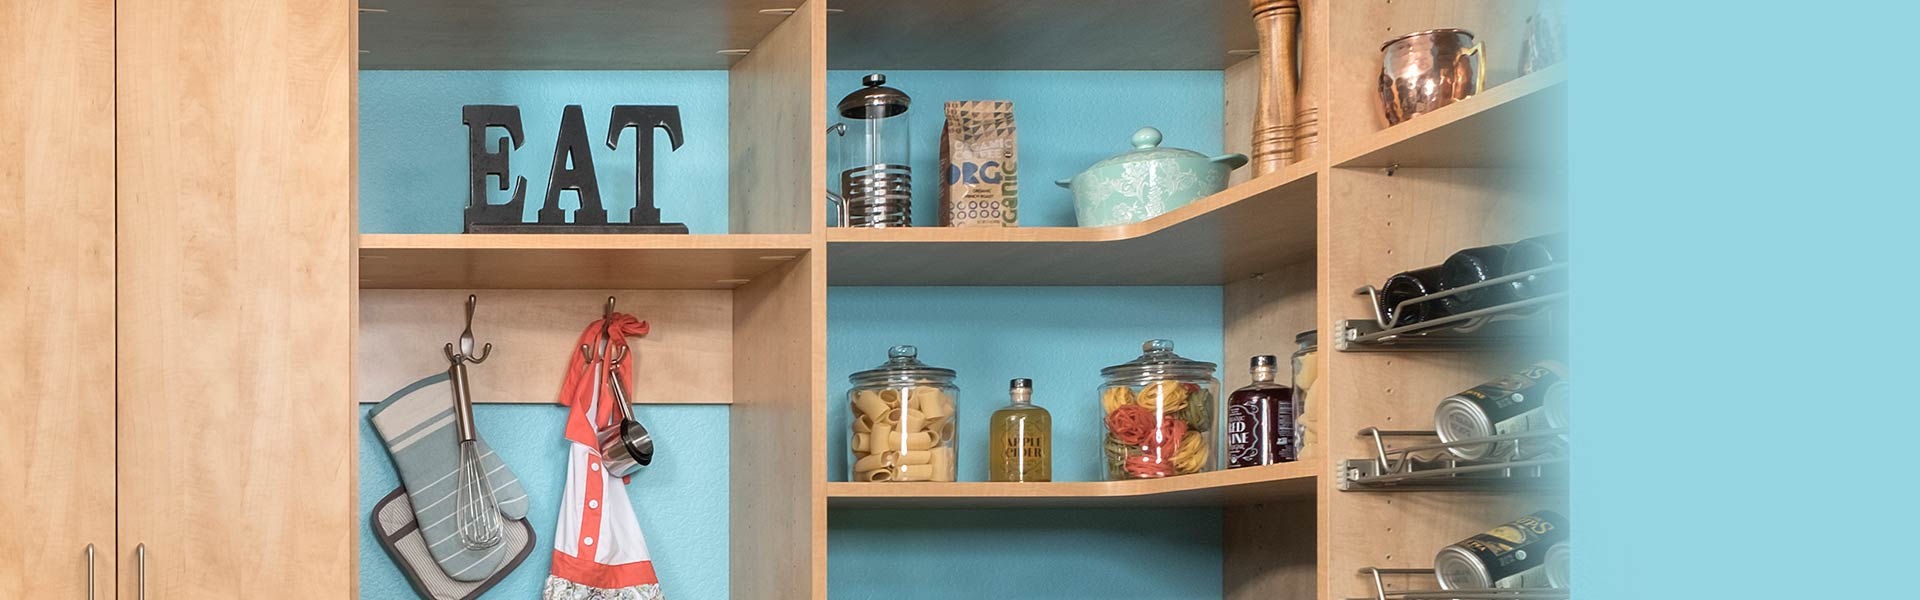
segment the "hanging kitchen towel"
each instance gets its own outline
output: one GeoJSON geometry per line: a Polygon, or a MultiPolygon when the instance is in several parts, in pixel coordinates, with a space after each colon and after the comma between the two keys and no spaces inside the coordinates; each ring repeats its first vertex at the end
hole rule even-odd
{"type": "MultiPolygon", "coordinates": [[[[615,413],[607,383],[593,376],[594,370],[605,370],[603,361],[588,365],[577,349],[580,344],[594,344],[601,329],[601,320],[590,325],[574,347],[559,402],[570,407],[565,433],[569,448],[568,477],[560,507],[551,572],[543,591],[542,600],[664,600],[645,540],[621,480],[610,476],[601,468],[596,431],[609,425],[615,413]]],[[[626,337],[647,334],[648,325],[629,315],[614,313],[606,320],[614,349],[626,345],[626,337]]],[[[629,382],[633,361],[622,361],[619,376],[629,382]]]]}
{"type": "MultiPolygon", "coordinates": [[[[430,553],[452,579],[463,581],[483,581],[496,572],[508,556],[502,545],[471,551],[462,544],[454,516],[457,475],[460,465],[449,375],[443,372],[420,380],[392,394],[372,410],[369,418],[381,437],[412,502],[430,553]]],[[[493,488],[500,513],[508,520],[524,519],[528,506],[527,495],[515,475],[481,437],[476,443],[493,488]]]]}
{"type": "Polygon", "coordinates": [[[527,519],[509,521],[503,529],[502,545],[507,547],[505,563],[483,582],[464,582],[451,579],[430,554],[404,487],[394,490],[375,505],[370,518],[376,538],[382,548],[394,561],[415,591],[425,600],[474,600],[495,586],[530,556],[535,545],[535,534],[527,519]]]}

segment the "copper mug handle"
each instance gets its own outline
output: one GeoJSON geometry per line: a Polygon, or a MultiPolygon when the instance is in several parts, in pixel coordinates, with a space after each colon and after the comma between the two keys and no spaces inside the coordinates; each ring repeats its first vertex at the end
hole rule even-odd
{"type": "Polygon", "coordinates": [[[1475,66],[1475,77],[1472,90],[1469,96],[1480,93],[1485,90],[1486,64],[1484,56],[1484,42],[1476,40],[1474,45],[1461,55],[1461,59],[1468,59],[1477,60],[1479,64],[1475,66]]]}

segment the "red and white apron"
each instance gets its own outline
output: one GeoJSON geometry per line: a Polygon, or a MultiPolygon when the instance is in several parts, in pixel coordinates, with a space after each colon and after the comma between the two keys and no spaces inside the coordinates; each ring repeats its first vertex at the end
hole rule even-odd
{"type": "MultiPolygon", "coordinates": [[[[606,369],[603,362],[587,365],[576,350],[561,392],[560,402],[570,408],[565,434],[570,446],[567,480],[559,513],[551,571],[543,591],[542,600],[664,600],[643,534],[626,493],[625,480],[609,476],[601,467],[596,431],[617,419],[610,389],[602,380],[596,403],[594,369],[606,369]]],[[[608,318],[611,341],[607,354],[626,344],[626,336],[647,334],[648,325],[629,315],[616,312],[608,318]]],[[[600,331],[601,321],[595,321],[581,337],[580,344],[594,344],[600,331]]],[[[624,361],[617,376],[632,381],[632,361],[624,361]]]]}

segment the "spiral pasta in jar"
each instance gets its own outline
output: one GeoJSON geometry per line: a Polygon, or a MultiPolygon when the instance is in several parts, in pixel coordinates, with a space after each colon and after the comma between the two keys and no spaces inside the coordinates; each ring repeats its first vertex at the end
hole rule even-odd
{"type": "Polygon", "coordinates": [[[955,482],[957,469],[955,446],[958,389],[954,384],[954,370],[928,366],[918,360],[916,347],[904,345],[891,347],[887,362],[873,369],[851,374],[849,447],[851,452],[849,480],[859,482],[911,481],[955,482]]]}
{"type": "Polygon", "coordinates": [[[1214,470],[1220,453],[1218,432],[1221,416],[1216,405],[1219,383],[1214,375],[1216,364],[1184,358],[1173,352],[1173,344],[1167,340],[1150,340],[1143,345],[1143,354],[1132,361],[1101,370],[1105,382],[1098,391],[1104,432],[1102,462],[1107,480],[1156,478],[1214,470]]]}

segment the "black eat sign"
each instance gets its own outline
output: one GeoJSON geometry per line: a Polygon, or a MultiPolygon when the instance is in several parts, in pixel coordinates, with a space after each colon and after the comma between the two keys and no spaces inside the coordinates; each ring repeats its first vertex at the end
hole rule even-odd
{"type": "Polygon", "coordinates": [[[636,128],[636,203],[626,223],[611,223],[601,200],[581,106],[572,104],[564,108],[544,200],[535,223],[523,223],[527,179],[511,176],[509,139],[514,150],[523,146],[524,138],[519,107],[506,105],[468,105],[463,108],[463,121],[468,128],[470,196],[464,215],[466,233],[689,233],[683,223],[663,223],[654,201],[654,129],[665,129],[673,151],[679,149],[683,140],[678,106],[620,105],[612,107],[606,147],[617,150],[619,135],[627,128],[636,128]],[[487,177],[498,177],[498,190],[514,189],[511,199],[505,204],[488,204],[486,198],[487,177]],[[575,192],[579,205],[570,221],[559,200],[562,190],[575,192]],[[488,128],[503,128],[506,135],[489,137],[488,128]]]}

